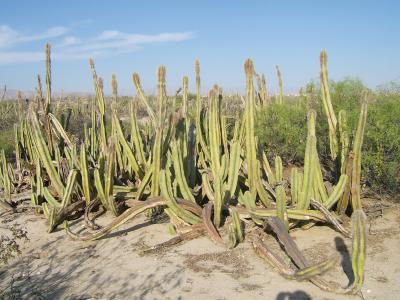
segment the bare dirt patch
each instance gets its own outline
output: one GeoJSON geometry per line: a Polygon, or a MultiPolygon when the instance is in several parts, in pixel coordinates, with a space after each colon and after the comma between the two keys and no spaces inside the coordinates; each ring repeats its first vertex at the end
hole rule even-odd
{"type": "MultiPolygon", "coordinates": [[[[30,212],[1,219],[1,226],[20,225],[22,230],[26,230],[29,240],[19,243],[21,255],[10,260],[9,264],[0,266],[0,299],[184,299],[358,299],[357,297],[333,294],[324,292],[307,282],[297,282],[284,279],[254,253],[249,243],[246,242],[231,250],[224,249],[215,245],[205,236],[150,255],[142,255],[143,250],[172,238],[167,233],[167,227],[161,222],[151,223],[144,217],[139,217],[111,234],[95,242],[80,242],[70,240],[62,230],[47,235],[44,220],[30,212]]],[[[400,268],[398,263],[400,259],[400,229],[400,207],[395,205],[383,210],[383,216],[371,220],[372,224],[368,233],[368,241],[365,284],[362,290],[365,299],[396,299],[400,293],[400,268]]],[[[324,275],[325,280],[337,283],[340,287],[345,287],[352,281],[351,264],[351,241],[342,237],[330,228],[325,226],[315,226],[308,230],[298,230],[291,233],[299,247],[309,261],[318,262],[339,253],[341,260],[332,271],[324,275]]],[[[280,247],[273,237],[267,236],[264,241],[275,251],[280,251],[280,247]]],[[[77,231],[82,224],[79,219],[73,222],[73,229],[77,231]]],[[[99,220],[99,224],[106,224],[111,218],[106,215],[99,220]]]]}

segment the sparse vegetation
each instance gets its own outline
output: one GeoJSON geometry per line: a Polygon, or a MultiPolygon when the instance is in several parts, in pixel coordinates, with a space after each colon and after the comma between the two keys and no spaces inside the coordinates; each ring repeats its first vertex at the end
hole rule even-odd
{"type": "Polygon", "coordinates": [[[20,226],[9,226],[2,228],[2,232],[0,236],[0,264],[7,264],[9,260],[15,257],[21,253],[20,247],[20,243],[28,241],[27,232],[19,227],[20,226]]]}

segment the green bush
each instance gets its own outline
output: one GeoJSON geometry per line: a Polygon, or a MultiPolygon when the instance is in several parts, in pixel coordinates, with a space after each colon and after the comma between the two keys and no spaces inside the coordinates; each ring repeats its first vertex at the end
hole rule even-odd
{"type": "Polygon", "coordinates": [[[266,152],[269,158],[271,159],[277,155],[280,155],[283,161],[287,163],[296,163],[302,161],[304,157],[305,145],[307,134],[307,129],[306,125],[307,121],[307,112],[305,103],[302,101],[293,101],[289,102],[285,102],[282,104],[270,104],[267,109],[261,109],[257,115],[256,130],[260,145],[266,152]]]}
{"type": "Polygon", "coordinates": [[[395,193],[400,191],[400,95],[393,95],[391,96],[378,96],[377,100],[369,106],[367,123],[367,127],[364,139],[363,154],[363,173],[366,183],[373,188],[373,190],[379,193],[391,192],[395,193]]]}
{"type": "MultiPolygon", "coordinates": [[[[311,82],[307,87],[307,101],[303,96],[286,101],[282,105],[276,104],[271,104],[265,109],[261,109],[257,115],[257,134],[261,148],[266,150],[268,158],[272,161],[275,155],[280,155],[286,164],[303,164],[307,127],[307,112],[310,107],[318,112],[316,126],[318,152],[322,163],[329,171],[333,166],[329,156],[329,143],[327,122],[319,94],[319,87],[311,82]]],[[[400,191],[400,94],[376,93],[370,98],[374,99],[369,105],[367,123],[363,145],[362,168],[362,182],[376,193],[394,195],[400,191]]],[[[359,79],[348,78],[342,81],[330,83],[331,96],[336,116],[343,108],[347,113],[349,133],[351,141],[355,132],[359,115],[363,91],[365,87],[359,79]]]]}
{"type": "Polygon", "coordinates": [[[4,148],[6,159],[10,160],[14,159],[14,145],[15,147],[14,140],[14,133],[13,128],[6,128],[8,129],[1,130],[0,133],[0,150],[4,148]]]}

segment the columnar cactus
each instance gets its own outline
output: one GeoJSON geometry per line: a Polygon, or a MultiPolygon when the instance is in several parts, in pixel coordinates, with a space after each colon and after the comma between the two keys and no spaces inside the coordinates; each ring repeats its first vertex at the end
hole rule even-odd
{"type": "Polygon", "coordinates": [[[362,209],[360,190],[361,170],[361,151],[363,140],[366,123],[368,106],[365,98],[362,104],[355,137],[353,143],[353,163],[351,179],[351,192],[352,206],[354,210],[362,209]]]}
{"type": "Polygon", "coordinates": [[[203,133],[203,124],[201,116],[202,108],[202,103],[200,85],[201,87],[200,66],[200,61],[196,59],[195,65],[196,87],[196,120],[195,125],[196,123],[196,143],[198,151],[204,153],[204,156],[208,159],[210,159],[210,155],[209,150],[206,143],[205,137],[203,133]]]}
{"type": "Polygon", "coordinates": [[[348,156],[349,150],[349,138],[347,126],[347,118],[346,111],[344,110],[340,110],[338,116],[339,116],[338,121],[339,132],[340,142],[340,173],[343,174],[345,173],[346,165],[346,160],[348,156]]]}
{"type": "Polygon", "coordinates": [[[282,77],[279,66],[277,64],[276,67],[276,71],[279,87],[279,97],[277,101],[279,104],[283,104],[283,90],[282,77]]]}
{"type": "Polygon", "coordinates": [[[286,197],[286,193],[284,187],[281,185],[280,184],[277,188],[276,205],[277,203],[277,216],[284,224],[287,231],[289,228],[288,217],[286,207],[287,203],[286,197]]]}
{"type": "Polygon", "coordinates": [[[325,50],[322,50],[320,56],[321,72],[320,76],[321,80],[321,90],[323,103],[326,116],[327,116],[329,128],[330,150],[332,159],[335,160],[337,156],[338,150],[338,144],[336,135],[337,121],[336,116],[334,112],[331,100],[328,81],[327,62],[327,54],[325,50]]]}
{"type": "Polygon", "coordinates": [[[51,112],[51,48],[49,44],[46,44],[45,48],[46,56],[46,97],[44,105],[44,120],[45,128],[47,136],[47,141],[50,153],[51,154],[53,154],[53,142],[52,131],[50,125],[50,120],[49,120],[47,115],[51,112]]]}
{"type": "Polygon", "coordinates": [[[107,145],[106,125],[105,112],[105,103],[103,90],[103,86],[101,78],[98,78],[95,68],[94,61],[90,58],[89,63],[91,69],[96,93],[97,107],[99,113],[100,133],[100,138],[101,148],[105,149],[107,145]]]}
{"type": "Polygon", "coordinates": [[[260,179],[260,168],[256,153],[257,153],[257,147],[254,126],[255,118],[255,102],[253,80],[254,68],[253,63],[249,58],[245,63],[244,67],[246,76],[246,99],[244,116],[245,134],[245,146],[247,166],[248,184],[253,199],[255,200],[257,193],[264,205],[268,206],[270,202],[270,198],[263,186],[260,179]]]}
{"type": "Polygon", "coordinates": [[[166,101],[166,70],[164,66],[160,66],[158,70],[158,105],[157,126],[155,129],[155,139],[153,148],[152,157],[153,163],[152,163],[151,196],[159,196],[159,187],[161,166],[162,154],[163,123],[164,119],[163,118],[165,109],[166,101]]]}
{"type": "Polygon", "coordinates": [[[315,125],[315,121],[316,115],[315,111],[310,110],[308,114],[308,132],[306,145],[304,165],[304,173],[302,187],[296,207],[299,209],[307,209],[309,206],[313,192],[313,187],[315,172],[317,170],[315,166],[316,160],[316,146],[315,125]]]}
{"type": "Polygon", "coordinates": [[[356,295],[360,290],[364,281],[364,269],[366,250],[366,217],[362,209],[356,209],[353,213],[351,218],[352,226],[352,235],[353,239],[352,244],[352,268],[354,275],[354,282],[350,292],[356,295]]]}

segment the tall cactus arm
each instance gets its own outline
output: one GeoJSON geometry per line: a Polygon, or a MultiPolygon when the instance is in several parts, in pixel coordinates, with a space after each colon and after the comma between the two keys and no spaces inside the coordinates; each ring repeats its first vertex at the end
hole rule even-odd
{"type": "Polygon", "coordinates": [[[334,112],[331,100],[329,89],[328,79],[327,64],[327,54],[325,50],[323,50],[320,55],[321,73],[321,90],[323,103],[326,116],[327,116],[329,129],[330,148],[332,160],[336,160],[338,149],[338,144],[336,136],[337,121],[336,116],[334,112]]]}
{"type": "Polygon", "coordinates": [[[352,205],[354,210],[358,209],[362,209],[361,200],[360,190],[361,170],[361,151],[363,140],[366,123],[367,115],[367,111],[368,107],[365,98],[362,105],[358,123],[355,139],[353,145],[353,163],[351,183],[351,193],[352,205]]]}

